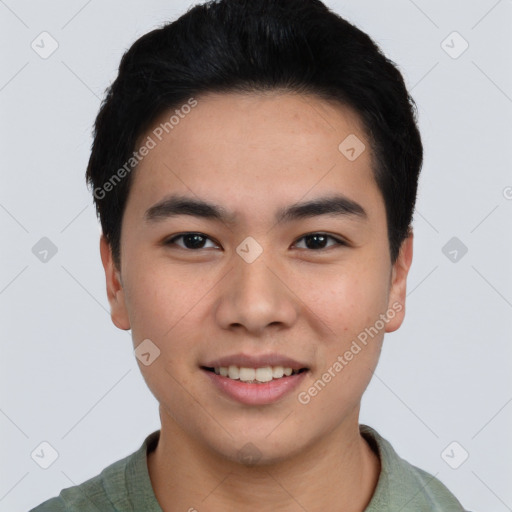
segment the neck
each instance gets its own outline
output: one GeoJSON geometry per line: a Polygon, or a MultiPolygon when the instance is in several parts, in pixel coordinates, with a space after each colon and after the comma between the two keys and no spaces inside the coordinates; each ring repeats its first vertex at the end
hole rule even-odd
{"type": "Polygon", "coordinates": [[[248,466],[228,460],[212,450],[208,450],[180,428],[169,416],[161,414],[162,426],[159,441],[155,450],[147,456],[148,469],[153,489],[163,512],[190,510],[213,512],[231,510],[243,512],[257,510],[264,512],[278,510],[285,512],[304,510],[311,512],[329,510],[342,510],[346,512],[363,512],[370,501],[378,481],[380,470],[379,458],[360,434],[357,414],[355,420],[347,421],[293,458],[272,464],[248,466]]]}

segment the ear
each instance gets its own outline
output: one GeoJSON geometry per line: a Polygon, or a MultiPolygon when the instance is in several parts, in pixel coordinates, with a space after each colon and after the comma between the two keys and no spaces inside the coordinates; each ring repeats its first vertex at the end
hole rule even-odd
{"type": "Polygon", "coordinates": [[[110,245],[102,233],[100,240],[100,250],[101,258],[105,273],[106,281],[106,288],[108,300],[111,308],[111,317],[112,321],[119,329],[126,330],[130,330],[130,324],[125,301],[125,297],[121,279],[120,272],[115,265],[113,259],[110,245]]]}
{"type": "Polygon", "coordinates": [[[412,261],[413,251],[413,235],[411,231],[409,236],[403,241],[396,261],[393,265],[391,275],[390,292],[388,300],[388,312],[392,311],[395,313],[393,317],[388,313],[389,320],[386,326],[385,332],[392,332],[398,329],[401,325],[405,316],[406,286],[407,278],[412,261]]]}

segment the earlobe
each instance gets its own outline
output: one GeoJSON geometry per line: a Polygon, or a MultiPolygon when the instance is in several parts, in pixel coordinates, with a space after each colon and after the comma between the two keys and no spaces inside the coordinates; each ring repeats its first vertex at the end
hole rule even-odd
{"type": "Polygon", "coordinates": [[[105,273],[107,297],[111,308],[111,317],[112,321],[119,329],[126,330],[130,330],[130,324],[125,301],[125,297],[120,274],[120,270],[118,270],[113,260],[111,248],[104,235],[101,235],[100,242],[100,250],[101,258],[105,273]]]}
{"type": "Polygon", "coordinates": [[[402,323],[405,315],[405,309],[407,277],[412,263],[413,249],[413,232],[403,241],[397,259],[393,265],[392,272],[389,297],[388,301],[389,321],[386,325],[386,332],[392,332],[398,329],[402,323]]]}

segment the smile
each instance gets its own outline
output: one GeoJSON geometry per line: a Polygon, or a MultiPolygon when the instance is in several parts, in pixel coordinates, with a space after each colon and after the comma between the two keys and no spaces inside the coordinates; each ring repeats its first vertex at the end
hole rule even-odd
{"type": "Polygon", "coordinates": [[[203,373],[221,395],[239,403],[247,405],[268,405],[279,401],[290,395],[302,382],[309,370],[305,368],[295,369],[279,366],[269,366],[256,368],[242,367],[231,365],[227,367],[200,367],[203,373]]]}
{"type": "Polygon", "coordinates": [[[289,367],[277,366],[268,366],[257,368],[241,367],[233,365],[227,366],[223,366],[212,368],[203,368],[209,371],[213,371],[217,375],[234,380],[239,380],[248,383],[264,383],[290,376],[306,371],[306,368],[295,370],[289,367]]]}

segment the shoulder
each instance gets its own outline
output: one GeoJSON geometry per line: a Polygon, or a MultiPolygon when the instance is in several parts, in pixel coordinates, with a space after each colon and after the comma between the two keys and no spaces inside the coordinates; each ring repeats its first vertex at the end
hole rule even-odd
{"type": "Polygon", "coordinates": [[[457,499],[439,479],[425,471],[411,464],[399,456],[390,443],[369,426],[360,425],[360,432],[374,450],[378,451],[381,462],[381,473],[372,499],[365,512],[371,512],[385,510],[402,510],[402,512],[414,512],[419,510],[437,512],[464,512],[465,510],[457,499]]]}
{"type": "Polygon", "coordinates": [[[51,498],[32,509],[28,512],[73,512],[77,511],[84,512],[107,512],[120,510],[119,506],[126,496],[126,482],[125,473],[127,467],[139,453],[140,449],[126,457],[111,464],[105,468],[97,475],[80,484],[62,489],[59,495],[51,498]]]}
{"type": "Polygon", "coordinates": [[[42,503],[29,511],[30,512],[66,512],[69,510],[63,500],[59,497],[55,497],[48,500],[42,503]]]}
{"type": "Polygon", "coordinates": [[[78,485],[62,489],[59,496],[49,499],[30,511],[31,512],[71,512],[80,511],[82,512],[115,511],[114,506],[109,498],[106,487],[112,481],[119,480],[119,476],[124,473],[124,469],[127,461],[131,456],[125,458],[115,462],[104,469],[97,475],[78,485]]]}
{"type": "Polygon", "coordinates": [[[431,510],[435,511],[440,510],[448,512],[464,512],[465,510],[457,499],[451,492],[439,479],[425,471],[401,459],[403,469],[407,472],[410,477],[408,481],[409,488],[417,493],[411,500],[409,506],[414,508],[416,504],[427,504],[432,507],[431,510]]]}

